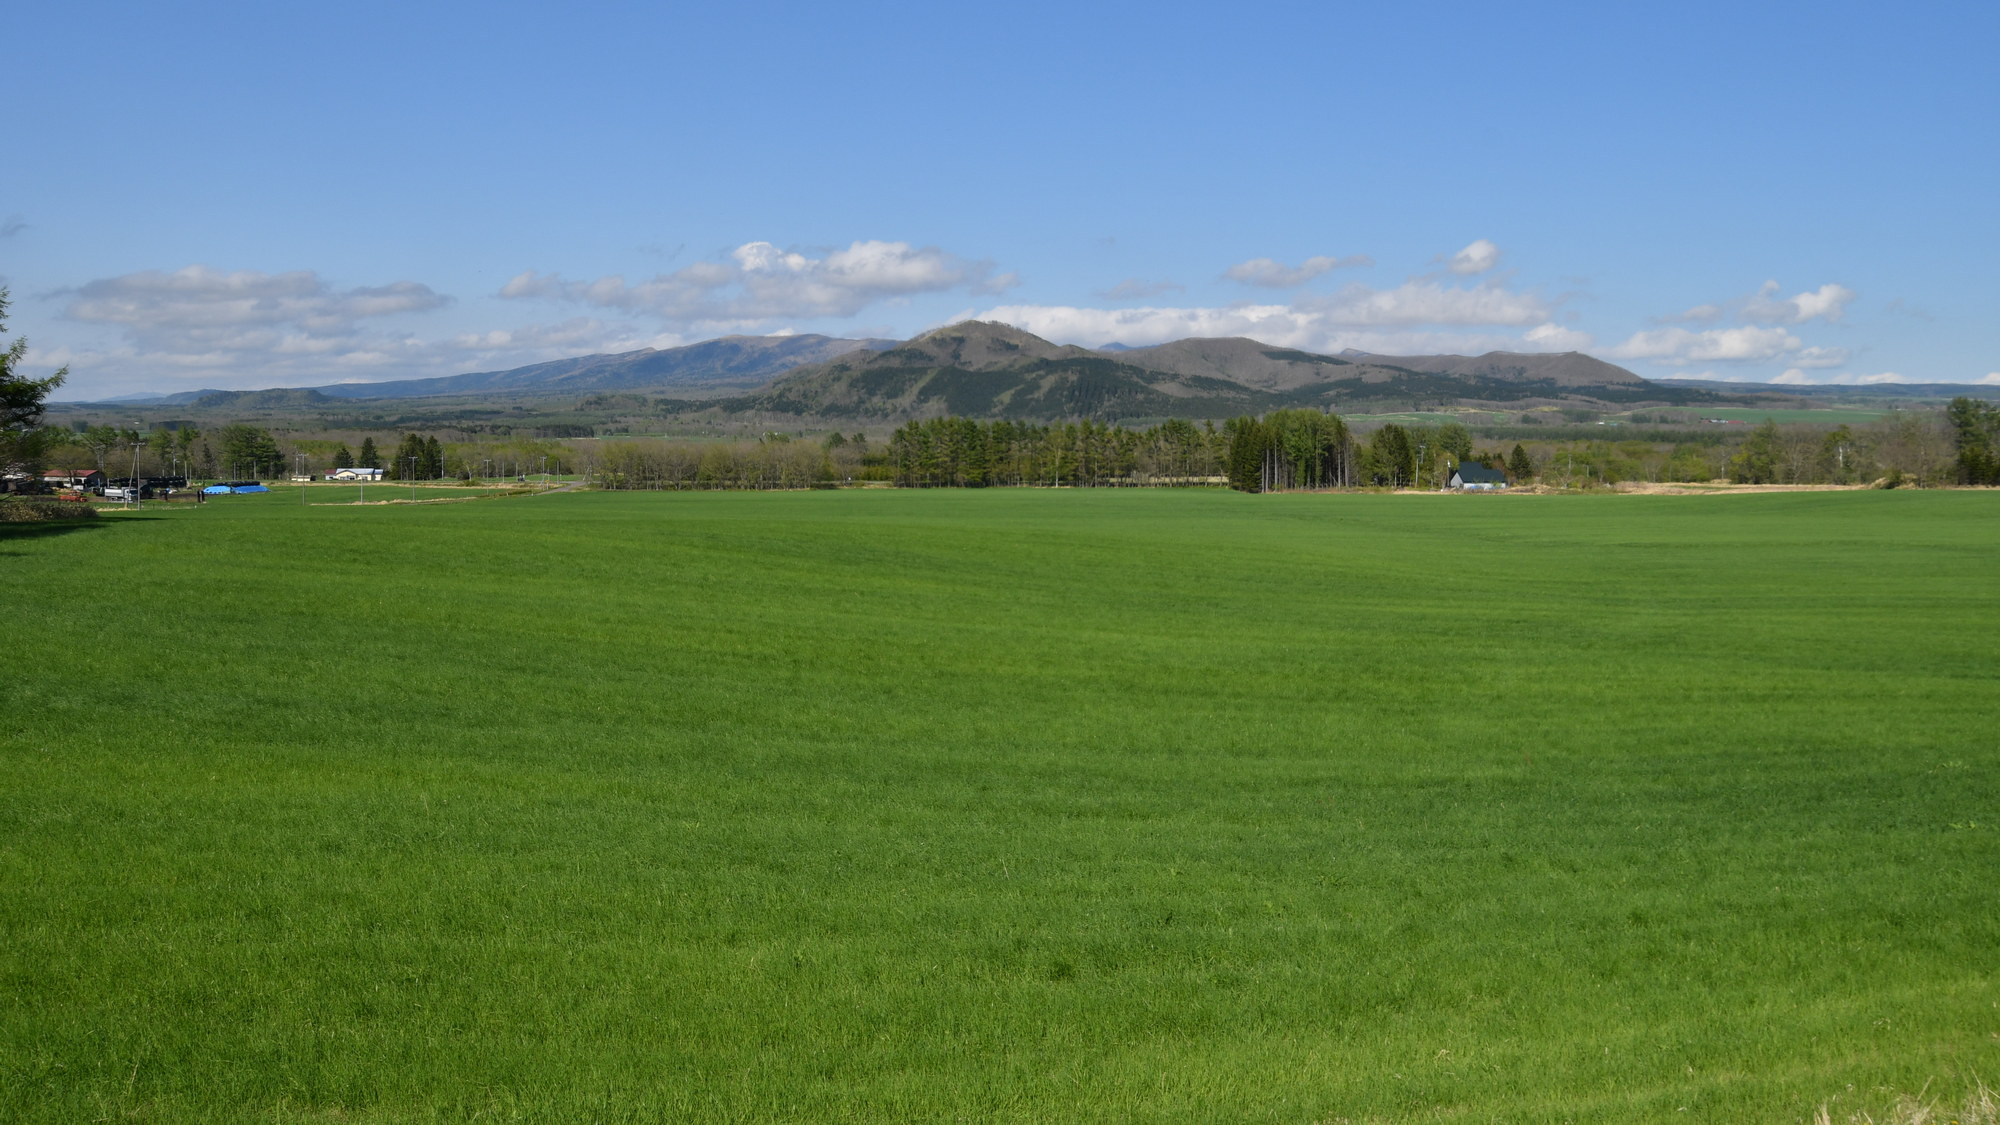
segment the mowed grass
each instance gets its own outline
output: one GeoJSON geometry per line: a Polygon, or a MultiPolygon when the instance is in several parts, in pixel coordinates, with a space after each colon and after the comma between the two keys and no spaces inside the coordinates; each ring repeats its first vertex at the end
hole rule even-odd
{"type": "Polygon", "coordinates": [[[1438,497],[1002,490],[764,494],[566,494],[439,506],[305,507],[273,495],[0,540],[8,668],[0,704],[0,1119],[198,1121],[1786,1122],[1888,1105],[1897,1090],[1950,1094],[2000,1074],[2000,566],[2000,494],[1894,492],[1696,497],[1438,497]]]}
{"type": "MultiPolygon", "coordinates": [[[[280,484],[272,487],[271,498],[286,497],[292,502],[312,505],[373,503],[490,497],[502,494],[509,488],[542,488],[539,478],[531,485],[513,485],[503,484],[458,486],[426,482],[380,482],[371,484],[319,483],[303,486],[307,494],[302,501],[298,494],[301,486],[280,484]]],[[[215,501],[238,503],[246,497],[224,496],[215,501]]]]}

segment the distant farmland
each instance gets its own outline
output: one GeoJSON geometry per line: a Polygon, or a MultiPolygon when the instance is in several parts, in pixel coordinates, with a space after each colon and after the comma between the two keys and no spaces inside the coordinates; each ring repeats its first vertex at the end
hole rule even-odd
{"type": "Polygon", "coordinates": [[[1893,492],[1707,497],[1417,497],[1120,490],[549,495],[463,504],[343,507],[250,496],[64,530],[0,528],[0,607],[11,665],[0,695],[0,1119],[190,1121],[1788,1122],[1885,1106],[1899,1090],[1952,1094],[2000,1074],[2000,580],[2000,494],[1893,492]]]}

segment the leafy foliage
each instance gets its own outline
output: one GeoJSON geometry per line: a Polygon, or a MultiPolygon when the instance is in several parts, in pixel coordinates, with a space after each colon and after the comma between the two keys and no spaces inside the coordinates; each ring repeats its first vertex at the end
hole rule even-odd
{"type": "MultiPolygon", "coordinates": [[[[30,379],[18,371],[26,357],[28,345],[27,337],[19,337],[0,351],[0,474],[31,474],[39,467],[50,438],[39,429],[47,395],[65,381],[68,371],[66,367],[43,379],[30,379]]],[[[0,286],[0,332],[4,332],[10,291],[0,286]]]]}
{"type": "Polygon", "coordinates": [[[49,496],[0,496],[0,523],[25,523],[98,519],[98,512],[92,505],[78,501],[57,499],[49,496]]]}

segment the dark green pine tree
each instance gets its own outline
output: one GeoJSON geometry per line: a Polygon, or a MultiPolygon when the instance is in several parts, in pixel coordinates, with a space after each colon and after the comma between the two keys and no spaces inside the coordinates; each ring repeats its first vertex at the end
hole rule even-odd
{"type": "Polygon", "coordinates": [[[355,459],[353,454],[343,442],[334,453],[332,466],[335,470],[354,467],[355,459]]]}
{"type": "Polygon", "coordinates": [[[1245,492],[1261,492],[1264,486],[1266,453],[1274,443],[1274,436],[1264,423],[1252,416],[1234,419],[1226,428],[1230,435],[1226,466],[1226,474],[1232,487],[1245,492]]]}
{"type": "Polygon", "coordinates": [[[371,436],[363,440],[355,467],[375,469],[381,468],[379,453],[371,436]]]}
{"type": "Polygon", "coordinates": [[[415,433],[409,433],[401,440],[392,463],[389,467],[391,479],[417,479],[422,476],[420,463],[423,458],[423,439],[415,433]]]}
{"type": "Polygon", "coordinates": [[[1959,484],[1988,485],[2000,483],[2000,407],[1962,396],[1953,399],[1946,410],[1946,419],[1952,429],[1956,456],[1956,471],[1959,484]]]}
{"type": "Polygon", "coordinates": [[[424,459],[422,472],[426,479],[440,479],[445,475],[444,454],[440,441],[433,435],[427,437],[424,442],[424,459]]]}
{"type": "Polygon", "coordinates": [[[1417,452],[1408,430],[1394,423],[1387,423],[1377,430],[1370,440],[1370,452],[1375,460],[1378,483],[1394,488],[1409,487],[1414,483],[1417,470],[1417,452]]]}
{"type": "Polygon", "coordinates": [[[1514,483],[1523,483],[1533,478],[1533,466],[1523,446],[1517,443],[1506,461],[1506,471],[1514,483]]]}

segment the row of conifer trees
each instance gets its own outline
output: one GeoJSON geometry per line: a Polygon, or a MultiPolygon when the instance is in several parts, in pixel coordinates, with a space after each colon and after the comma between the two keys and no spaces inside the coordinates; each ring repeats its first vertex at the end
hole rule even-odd
{"type": "Polygon", "coordinates": [[[1350,487],[1439,487],[1454,466],[1476,460],[1520,478],[1532,473],[1525,451],[1517,444],[1511,456],[1475,456],[1470,431],[1455,422],[1434,430],[1412,430],[1392,424],[1381,426],[1362,443],[1339,416],[1305,408],[1200,425],[1174,419],[1146,429],[1132,429],[1089,421],[1044,425],[942,418],[907,423],[891,436],[888,454],[895,482],[906,487],[974,487],[996,485],[1097,486],[1221,483],[1249,492],[1350,487]]]}

